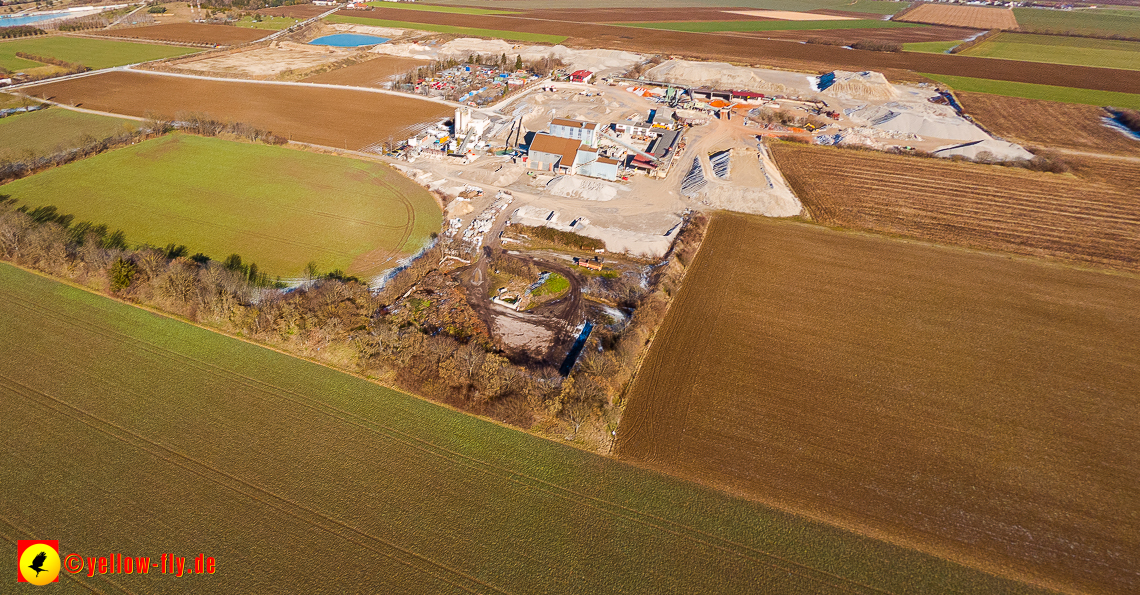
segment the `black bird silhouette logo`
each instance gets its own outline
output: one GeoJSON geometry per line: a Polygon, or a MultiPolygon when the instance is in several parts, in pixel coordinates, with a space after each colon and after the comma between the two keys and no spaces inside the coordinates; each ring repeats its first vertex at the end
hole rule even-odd
{"type": "Polygon", "coordinates": [[[41,551],[40,553],[35,556],[32,562],[29,566],[29,568],[36,571],[36,575],[38,578],[39,573],[45,570],[43,567],[43,565],[46,560],[46,552],[41,551]]]}

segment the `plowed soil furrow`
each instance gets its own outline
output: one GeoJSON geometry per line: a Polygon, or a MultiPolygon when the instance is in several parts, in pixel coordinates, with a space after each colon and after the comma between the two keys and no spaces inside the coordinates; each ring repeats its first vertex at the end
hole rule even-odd
{"type": "Polygon", "coordinates": [[[812,216],[821,222],[985,249],[1056,258],[1131,271],[1139,271],[1140,245],[1133,239],[1140,236],[1140,187],[1106,180],[1140,176],[1140,164],[1103,159],[1083,161],[1075,175],[1044,174],[1014,169],[812,146],[775,143],[772,151],[782,171],[812,216]]]}
{"type": "MultiPolygon", "coordinates": [[[[825,229],[812,225],[727,214],[716,216],[634,384],[618,436],[618,455],[668,472],[976,566],[1067,593],[1130,592],[1140,581],[1134,568],[1140,559],[1140,501],[1126,488],[1140,481],[1140,409],[1132,397],[1140,379],[1140,354],[1128,347],[1140,331],[1140,276],[1121,275],[825,229]]],[[[925,235],[954,235],[938,222],[918,221],[925,235]]],[[[1063,243],[1070,250],[1084,245],[1079,237],[1063,243]]]]}
{"type": "Polygon", "coordinates": [[[172,119],[181,114],[202,114],[221,121],[245,123],[299,141],[326,146],[356,150],[377,142],[402,138],[402,131],[415,124],[437,122],[453,112],[447,105],[402,97],[349,89],[334,89],[183,78],[135,72],[109,72],[104,74],[34,87],[29,92],[58,102],[99,111],[143,117],[153,114],[172,119]]]}
{"type": "Polygon", "coordinates": [[[1039,146],[1124,155],[1140,156],[1140,140],[1130,139],[1122,133],[1104,125],[1102,118],[1106,113],[1101,107],[1008,97],[978,93],[961,92],[956,94],[966,112],[995,135],[1017,142],[1039,146]]]}

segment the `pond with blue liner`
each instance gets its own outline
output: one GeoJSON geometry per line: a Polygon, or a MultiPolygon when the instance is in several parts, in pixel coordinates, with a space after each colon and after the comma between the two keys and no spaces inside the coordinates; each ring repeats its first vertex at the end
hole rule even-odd
{"type": "Polygon", "coordinates": [[[80,16],[87,16],[93,12],[81,12],[77,11],[74,13],[65,13],[35,14],[23,16],[0,16],[0,28],[25,25],[55,19],[68,18],[72,18],[80,16]]]}
{"type": "Polygon", "coordinates": [[[345,33],[329,35],[317,38],[309,42],[310,45],[317,45],[339,47],[357,47],[382,44],[390,40],[382,37],[369,35],[345,33]]]}

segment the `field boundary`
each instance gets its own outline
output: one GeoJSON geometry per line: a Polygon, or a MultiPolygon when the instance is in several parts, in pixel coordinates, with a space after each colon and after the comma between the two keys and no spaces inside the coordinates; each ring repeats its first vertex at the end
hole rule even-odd
{"type": "Polygon", "coordinates": [[[78,78],[117,71],[135,73],[147,75],[162,76],[220,82],[316,88],[340,90],[362,91],[411,99],[415,99],[442,104],[454,108],[463,105],[440,98],[417,95],[387,89],[294,81],[279,81],[227,78],[202,75],[195,75],[136,68],[132,65],[112,68],[84,73],[70,77],[63,77],[32,82],[21,85],[9,87],[10,89],[21,88],[28,88],[36,86],[55,83],[72,78],[78,78]]]}
{"type": "MultiPolygon", "coordinates": [[[[556,45],[565,41],[569,37],[546,33],[532,33],[504,30],[497,30],[456,25],[444,25],[429,23],[424,23],[362,17],[335,15],[329,18],[329,22],[408,29],[441,33],[495,38],[514,41],[519,41],[535,43],[548,43],[556,45]]],[[[468,15],[455,15],[460,17],[468,15]]],[[[519,18],[508,16],[507,18],[519,18]]]]}
{"type": "MultiPolygon", "coordinates": [[[[1140,109],[1140,94],[1136,94],[1021,82],[927,73],[917,73],[922,76],[936,81],[959,91],[983,93],[1028,99],[1099,106],[1111,105],[1115,107],[1140,109]]],[[[980,58],[988,60],[993,58],[980,58]]]]}

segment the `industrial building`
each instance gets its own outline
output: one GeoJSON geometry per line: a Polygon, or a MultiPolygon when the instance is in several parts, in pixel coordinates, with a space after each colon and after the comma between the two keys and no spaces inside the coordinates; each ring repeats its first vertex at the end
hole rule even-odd
{"type": "Polygon", "coordinates": [[[597,123],[563,119],[554,119],[551,124],[549,133],[540,132],[535,134],[528,148],[527,167],[531,169],[573,175],[581,175],[613,181],[617,179],[620,161],[598,155],[599,126],[597,123]]]}

